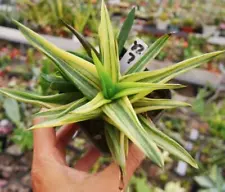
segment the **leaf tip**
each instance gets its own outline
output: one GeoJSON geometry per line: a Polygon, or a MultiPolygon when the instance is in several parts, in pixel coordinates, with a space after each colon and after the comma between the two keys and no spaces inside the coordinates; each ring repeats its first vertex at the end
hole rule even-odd
{"type": "Polygon", "coordinates": [[[26,130],[30,131],[35,129],[35,126],[33,126],[29,128],[26,130]]]}
{"type": "Polygon", "coordinates": [[[199,167],[197,163],[198,162],[194,162],[192,165],[194,168],[199,169],[199,167]]]}
{"type": "Polygon", "coordinates": [[[163,169],[164,169],[164,164],[165,166],[164,161],[164,159],[161,159],[161,160],[158,164],[159,167],[163,169]]]}
{"type": "Polygon", "coordinates": [[[192,104],[188,103],[186,103],[187,108],[188,107],[192,107],[192,104]]]}
{"type": "Polygon", "coordinates": [[[135,6],[133,6],[131,12],[133,14],[135,14],[137,7],[135,6]]]}

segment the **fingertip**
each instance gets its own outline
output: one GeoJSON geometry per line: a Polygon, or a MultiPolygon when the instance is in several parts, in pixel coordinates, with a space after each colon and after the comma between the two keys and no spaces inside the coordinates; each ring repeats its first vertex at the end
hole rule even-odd
{"type": "MultiPolygon", "coordinates": [[[[41,149],[39,150],[43,151],[48,148],[52,148],[55,147],[56,141],[56,135],[55,131],[53,127],[49,127],[51,128],[44,128],[36,129],[32,129],[33,133],[34,145],[34,149],[36,150],[41,149]]],[[[45,118],[41,117],[35,117],[33,120],[33,124],[35,125],[39,124],[45,120],[45,118]]]]}
{"type": "MultiPolygon", "coordinates": [[[[133,144],[129,147],[129,151],[126,163],[125,173],[126,173],[124,178],[124,182],[125,186],[127,185],[130,179],[133,175],[136,170],[140,165],[144,159],[145,157],[144,153],[136,146],[133,144]]],[[[116,180],[120,178],[121,173],[118,164],[117,166],[115,162],[113,163],[103,171],[99,174],[106,175],[107,175],[111,177],[111,179],[116,180]]]]}
{"type": "Polygon", "coordinates": [[[44,118],[42,117],[34,117],[32,121],[33,125],[35,125],[40,123],[44,121],[44,118]]]}
{"type": "Polygon", "coordinates": [[[130,147],[128,156],[126,164],[126,168],[128,177],[131,177],[135,171],[140,165],[144,159],[145,157],[144,153],[135,145],[133,143],[130,147]]]}

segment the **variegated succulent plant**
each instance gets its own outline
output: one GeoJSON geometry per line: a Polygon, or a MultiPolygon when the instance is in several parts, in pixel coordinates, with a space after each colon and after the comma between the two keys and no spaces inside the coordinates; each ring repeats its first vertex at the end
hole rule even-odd
{"type": "Polygon", "coordinates": [[[124,170],[126,163],[126,158],[129,146],[129,140],[137,146],[144,152],[147,157],[161,167],[164,165],[163,157],[160,149],[165,150],[196,168],[197,166],[196,162],[182,146],[159,130],[155,126],[146,112],[153,110],[167,109],[182,106],[189,106],[186,103],[165,99],[148,98],[147,95],[156,90],[166,89],[167,90],[180,88],[184,86],[177,84],[168,84],[167,82],[173,78],[206,62],[224,51],[219,51],[205,54],[155,71],[145,71],[146,66],[152,61],[164,46],[170,35],[164,35],[151,45],[141,58],[123,74],[120,73],[120,63],[119,59],[123,50],[134,20],[135,14],[135,9],[132,9],[117,36],[115,35],[106,6],[103,0],[101,10],[101,20],[99,28],[99,39],[100,43],[98,51],[80,34],[64,22],[64,23],[77,37],[85,49],[87,54],[70,53],[60,49],[20,23],[14,20],[20,30],[29,42],[40,51],[52,60],[60,73],[60,75],[54,75],[44,74],[43,76],[46,81],[50,82],[51,86],[58,90],[58,94],[49,96],[42,96],[32,93],[4,88],[0,88],[0,93],[23,102],[29,103],[47,108],[46,112],[39,112],[36,116],[44,116],[47,120],[39,124],[35,125],[30,129],[54,127],[99,118],[104,122],[104,126],[105,136],[112,156],[118,165],[124,170]]]}

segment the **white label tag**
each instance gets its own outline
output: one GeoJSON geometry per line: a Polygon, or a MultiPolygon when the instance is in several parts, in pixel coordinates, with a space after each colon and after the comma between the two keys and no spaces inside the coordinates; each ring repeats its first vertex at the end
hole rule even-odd
{"type": "Polygon", "coordinates": [[[199,131],[196,129],[192,129],[190,133],[190,134],[189,138],[194,141],[196,141],[198,139],[199,135],[199,131]]]}
{"type": "Polygon", "coordinates": [[[140,39],[137,38],[134,42],[129,48],[125,54],[120,61],[120,70],[122,75],[130,66],[131,66],[137,62],[140,57],[144,54],[148,47],[145,43],[145,42],[140,39]]]}
{"type": "Polygon", "coordinates": [[[185,146],[185,150],[186,148],[189,152],[190,151],[193,149],[193,144],[191,142],[187,142],[185,146]]]}
{"type": "Polygon", "coordinates": [[[188,167],[187,163],[182,161],[179,161],[177,166],[175,170],[177,174],[181,176],[185,176],[187,171],[187,167],[188,167]]]}

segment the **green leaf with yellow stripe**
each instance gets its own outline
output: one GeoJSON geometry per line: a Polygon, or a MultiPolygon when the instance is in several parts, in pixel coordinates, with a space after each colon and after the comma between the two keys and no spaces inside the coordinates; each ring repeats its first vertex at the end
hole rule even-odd
{"type": "Polygon", "coordinates": [[[192,106],[189,104],[184,102],[178,101],[167,99],[156,99],[144,98],[132,104],[133,108],[134,107],[136,114],[143,113],[150,111],[157,110],[170,109],[180,107],[185,107],[192,106]]]}
{"type": "Polygon", "coordinates": [[[103,111],[108,117],[116,126],[120,131],[121,131],[134,143],[153,161],[158,165],[161,167],[165,164],[164,163],[160,150],[157,147],[155,143],[147,137],[147,133],[141,125],[129,100],[127,97],[124,97],[114,102],[103,106],[102,109],[103,111]]]}
{"type": "Polygon", "coordinates": [[[54,119],[47,120],[43,122],[33,126],[29,129],[37,129],[44,128],[55,127],[64,125],[68,124],[75,123],[92,119],[97,118],[101,116],[102,112],[102,111],[98,109],[89,113],[75,114],[70,114],[72,113],[67,114],[62,117],[54,119]]]}
{"type": "Polygon", "coordinates": [[[120,166],[123,171],[125,171],[126,158],[126,154],[124,144],[124,137],[123,133],[122,133],[116,128],[112,125],[108,123],[105,123],[105,134],[107,143],[112,156],[115,162],[120,166]]]}
{"type": "Polygon", "coordinates": [[[173,65],[168,66],[161,69],[156,70],[152,71],[147,71],[138,73],[130,74],[123,76],[121,79],[122,82],[136,82],[138,81],[145,82],[160,83],[158,82],[164,83],[168,82],[168,81],[177,76],[190,70],[208,62],[210,60],[219,55],[224,53],[225,51],[215,51],[217,52],[206,53],[206,54],[191,58],[173,65]]]}
{"type": "Polygon", "coordinates": [[[114,83],[118,82],[120,75],[120,68],[117,43],[115,37],[111,23],[108,11],[105,4],[103,0],[102,0],[101,11],[101,20],[99,28],[100,48],[101,48],[102,60],[104,67],[106,71],[110,76],[113,83],[114,83]]]}
{"type": "Polygon", "coordinates": [[[100,88],[100,83],[98,78],[96,69],[94,65],[83,59],[71,54],[56,47],[56,46],[49,42],[39,35],[26,27],[20,23],[16,21],[13,22],[18,26],[20,30],[29,42],[35,47],[45,54],[53,61],[60,71],[65,76],[86,96],[90,99],[91,99],[96,96],[97,93],[100,88]]]}
{"type": "Polygon", "coordinates": [[[142,125],[147,132],[149,136],[149,138],[153,140],[155,142],[161,147],[165,150],[179,158],[184,161],[188,163],[192,166],[196,168],[198,168],[198,166],[196,162],[186,150],[180,145],[175,141],[156,128],[153,123],[150,119],[147,119],[140,115],[139,114],[139,118],[142,125]]]}
{"type": "Polygon", "coordinates": [[[82,94],[78,92],[74,92],[58,94],[48,96],[44,96],[38,95],[34,93],[26,91],[21,91],[5,88],[1,88],[0,91],[0,93],[6,96],[17,100],[21,102],[29,103],[40,106],[48,108],[50,108],[65,104],[66,104],[74,100],[78,99],[82,97],[82,94]]]}

